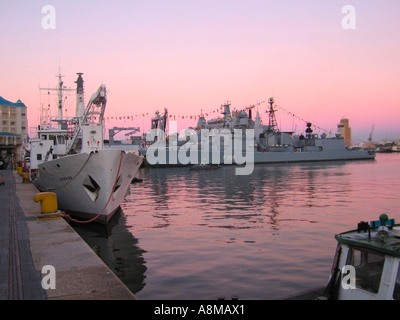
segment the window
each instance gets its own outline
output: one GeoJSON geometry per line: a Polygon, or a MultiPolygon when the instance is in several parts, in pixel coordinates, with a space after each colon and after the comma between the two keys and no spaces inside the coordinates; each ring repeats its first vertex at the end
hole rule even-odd
{"type": "Polygon", "coordinates": [[[349,250],[349,254],[347,258],[347,264],[355,267],[356,275],[356,287],[376,294],[379,290],[380,281],[382,273],[384,262],[384,255],[374,252],[352,248],[349,250]]]}
{"type": "Polygon", "coordinates": [[[49,140],[53,140],[55,146],[56,144],[57,146],[57,140],[55,135],[49,135],[49,140]]]}
{"type": "Polygon", "coordinates": [[[42,160],[42,154],[37,154],[37,159],[38,161],[42,160]]]}
{"type": "Polygon", "coordinates": [[[58,135],[57,138],[57,143],[60,144],[65,144],[65,136],[62,135],[58,135]]]}

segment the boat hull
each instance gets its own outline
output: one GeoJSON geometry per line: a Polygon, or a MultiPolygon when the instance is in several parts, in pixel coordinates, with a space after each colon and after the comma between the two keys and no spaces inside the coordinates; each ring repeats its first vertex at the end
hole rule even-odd
{"type": "Polygon", "coordinates": [[[319,151],[311,152],[313,151],[301,152],[290,151],[280,152],[254,152],[254,163],[278,163],[301,162],[324,161],[336,161],[359,160],[371,160],[375,159],[375,152],[368,150],[345,150],[341,151],[319,151]]]}
{"type": "Polygon", "coordinates": [[[143,160],[141,156],[135,153],[126,153],[120,150],[101,150],[97,152],[73,154],[62,157],[40,164],[37,175],[32,180],[32,182],[40,192],[54,192],[57,196],[58,209],[67,213],[71,216],[86,221],[89,219],[101,223],[107,223],[111,218],[122,202],[128,191],[132,180],[135,176],[143,160]]]}
{"type": "Polygon", "coordinates": [[[349,149],[337,150],[309,151],[298,151],[290,150],[286,149],[271,151],[255,151],[252,156],[248,156],[244,153],[240,155],[242,159],[238,163],[235,153],[226,154],[222,151],[216,155],[212,152],[206,153],[207,157],[201,151],[195,150],[190,150],[191,154],[190,161],[187,157],[182,162],[182,158],[178,156],[179,151],[167,149],[165,152],[165,157],[160,157],[160,161],[154,162],[145,161],[145,166],[156,167],[160,167],[193,165],[203,163],[222,164],[226,165],[233,164],[244,164],[243,161],[248,162],[252,162],[256,164],[281,163],[311,162],[326,161],[340,161],[363,160],[374,160],[376,155],[375,150],[353,150],[349,149]]]}

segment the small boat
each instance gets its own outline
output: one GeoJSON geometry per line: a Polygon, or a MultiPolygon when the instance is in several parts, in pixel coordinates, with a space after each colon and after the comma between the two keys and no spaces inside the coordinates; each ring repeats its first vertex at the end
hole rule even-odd
{"type": "Polygon", "coordinates": [[[290,298],[294,300],[310,299],[353,300],[400,300],[400,225],[395,225],[395,219],[390,219],[386,214],[382,214],[377,221],[366,222],[362,221],[357,225],[357,229],[334,235],[338,243],[334,258],[329,282],[324,290],[317,290],[290,298]]]}
{"type": "Polygon", "coordinates": [[[216,170],[221,168],[221,165],[217,164],[197,164],[190,166],[189,170],[216,170]]]}

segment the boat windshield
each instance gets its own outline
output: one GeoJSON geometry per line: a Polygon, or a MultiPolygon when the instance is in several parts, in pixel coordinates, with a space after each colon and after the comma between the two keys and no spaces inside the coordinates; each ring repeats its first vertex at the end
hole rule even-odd
{"type": "Polygon", "coordinates": [[[384,262],[384,256],[376,252],[364,250],[361,250],[357,248],[350,248],[348,255],[346,264],[354,267],[356,272],[356,280],[355,284],[357,288],[374,293],[378,293],[384,262]]]}

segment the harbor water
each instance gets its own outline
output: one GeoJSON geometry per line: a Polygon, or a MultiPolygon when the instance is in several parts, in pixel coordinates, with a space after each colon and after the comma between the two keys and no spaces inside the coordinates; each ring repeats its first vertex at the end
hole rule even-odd
{"type": "Polygon", "coordinates": [[[191,171],[188,167],[174,168],[141,168],[137,176],[144,181],[131,184],[129,194],[109,226],[73,224],[74,228],[134,293],[138,299],[147,300],[214,300],[218,298],[248,300],[279,299],[327,284],[336,244],[334,234],[356,228],[358,222],[376,220],[382,212],[400,221],[400,153],[387,154],[377,154],[376,159],[363,161],[255,165],[253,173],[247,176],[236,176],[234,166],[225,166],[218,170],[204,171],[191,171]]]}

